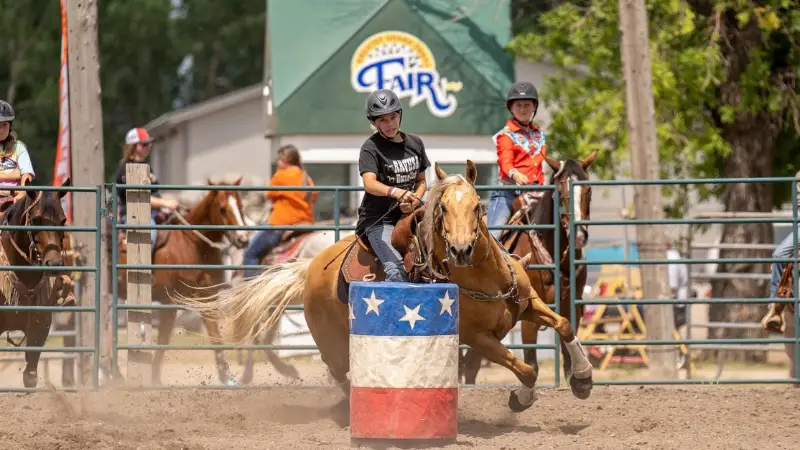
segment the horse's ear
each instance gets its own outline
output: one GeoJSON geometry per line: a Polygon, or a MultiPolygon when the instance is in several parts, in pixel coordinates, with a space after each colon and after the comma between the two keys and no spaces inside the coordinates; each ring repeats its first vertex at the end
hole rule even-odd
{"type": "Polygon", "coordinates": [[[437,178],[440,181],[447,177],[447,173],[444,172],[439,165],[437,161],[435,164],[435,170],[437,178]]]}
{"type": "Polygon", "coordinates": [[[554,170],[552,171],[559,171],[561,167],[561,162],[546,155],[544,157],[545,162],[554,170]]]}
{"type": "Polygon", "coordinates": [[[64,182],[63,182],[61,186],[64,187],[68,187],[72,186],[71,182],[71,178],[69,177],[67,177],[64,182]]]}
{"type": "Polygon", "coordinates": [[[596,149],[581,162],[581,167],[585,170],[587,169],[595,162],[598,152],[596,149]]]}
{"type": "Polygon", "coordinates": [[[26,190],[26,195],[32,199],[35,200],[37,196],[37,192],[32,190],[28,190],[27,192],[26,190]]]}
{"type": "Polygon", "coordinates": [[[519,262],[522,266],[524,270],[527,270],[527,266],[528,266],[532,257],[532,252],[529,252],[519,260],[519,262]]]}
{"type": "Polygon", "coordinates": [[[243,176],[240,176],[232,185],[238,186],[239,185],[240,185],[243,179],[243,176]]]}
{"type": "Polygon", "coordinates": [[[466,177],[469,182],[474,186],[477,179],[477,168],[474,162],[467,160],[466,165],[466,177]]]}

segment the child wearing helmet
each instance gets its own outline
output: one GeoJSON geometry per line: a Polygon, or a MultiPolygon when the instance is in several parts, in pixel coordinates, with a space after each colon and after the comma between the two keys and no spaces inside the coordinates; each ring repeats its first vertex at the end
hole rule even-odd
{"type": "MultiPolygon", "coordinates": [[[[516,82],[507,94],[506,106],[512,116],[501,130],[493,136],[498,157],[499,171],[499,184],[510,185],[543,184],[542,162],[546,153],[545,132],[532,123],[538,108],[538,95],[535,86],[529,82],[516,82]]],[[[511,190],[492,191],[487,217],[487,226],[505,225],[511,215],[513,202],[520,192],[511,190]]],[[[499,241],[505,230],[497,229],[489,231],[499,241]]]]}
{"type": "Polygon", "coordinates": [[[2,188],[7,187],[24,185],[35,177],[34,171],[27,148],[23,142],[19,140],[12,128],[15,117],[15,113],[12,107],[8,102],[0,100],[0,205],[13,200],[10,191],[2,188]]]}
{"type": "Polygon", "coordinates": [[[388,89],[380,89],[370,94],[366,101],[366,117],[377,130],[362,145],[359,158],[359,171],[366,191],[358,211],[356,234],[360,237],[365,235],[375,254],[383,265],[387,281],[408,281],[401,256],[391,243],[392,231],[404,213],[410,213],[421,205],[421,199],[426,190],[425,171],[430,165],[423,142],[418,136],[400,131],[402,115],[402,105],[395,93],[388,89]]]}

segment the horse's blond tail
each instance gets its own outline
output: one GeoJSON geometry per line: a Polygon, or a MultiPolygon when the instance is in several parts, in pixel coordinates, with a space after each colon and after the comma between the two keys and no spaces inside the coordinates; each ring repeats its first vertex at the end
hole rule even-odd
{"type": "Polygon", "coordinates": [[[194,298],[181,296],[172,300],[177,304],[184,305],[201,314],[220,315],[228,324],[226,333],[232,343],[250,343],[261,333],[273,326],[277,322],[289,303],[298,303],[306,284],[311,259],[304,259],[281,264],[270,265],[256,277],[220,292],[216,299],[212,297],[194,298]]]}

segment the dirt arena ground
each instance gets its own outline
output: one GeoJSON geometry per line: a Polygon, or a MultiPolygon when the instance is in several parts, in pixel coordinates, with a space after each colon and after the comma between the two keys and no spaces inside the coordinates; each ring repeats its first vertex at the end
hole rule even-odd
{"type": "MultiPolygon", "coordinates": [[[[2,402],[8,421],[0,431],[3,448],[76,450],[93,449],[143,450],[168,449],[282,449],[350,448],[346,408],[336,405],[344,398],[336,388],[316,388],[282,387],[253,391],[213,391],[61,393],[3,394],[2,402]]],[[[531,410],[515,415],[506,410],[507,389],[487,388],[462,389],[460,397],[459,441],[441,448],[503,449],[557,448],[562,449],[751,449],[796,449],[797,426],[800,422],[800,390],[788,388],[762,388],[707,386],[689,387],[597,387],[588,401],[576,400],[567,389],[541,391],[539,400],[531,410]]]]}
{"type": "MultiPolygon", "coordinates": [[[[136,392],[107,390],[91,393],[42,392],[31,394],[3,393],[0,398],[9,426],[0,427],[1,448],[77,450],[92,449],[140,450],[225,449],[285,449],[350,448],[346,403],[318,360],[294,361],[301,375],[295,381],[281,376],[263,362],[255,365],[255,391],[187,390],[136,392]]],[[[796,448],[797,427],[800,423],[800,390],[785,386],[726,386],[710,383],[683,387],[596,387],[589,400],[576,400],[567,388],[539,390],[539,399],[532,409],[517,415],[507,409],[508,388],[465,388],[460,391],[459,440],[441,449],[528,449],[533,448],[592,449],[785,449],[796,448]]],[[[209,352],[169,352],[163,380],[168,384],[218,384],[209,352]]],[[[726,366],[725,378],[786,377],[786,367],[747,369],[726,366]]],[[[493,366],[481,370],[479,384],[514,382],[503,369],[493,366]]],[[[21,386],[21,365],[14,364],[0,370],[0,385],[21,386]]],[[[624,368],[596,373],[595,379],[617,379],[631,376],[644,377],[640,370],[624,368]]],[[[60,362],[48,363],[47,378],[58,386],[60,378],[60,362]]],[[[542,364],[542,383],[552,382],[552,365],[542,364]]],[[[713,368],[699,368],[700,376],[712,376],[713,368]]],[[[40,385],[45,385],[45,373],[40,366],[40,385]]],[[[242,371],[231,354],[233,371],[242,371]]]]}

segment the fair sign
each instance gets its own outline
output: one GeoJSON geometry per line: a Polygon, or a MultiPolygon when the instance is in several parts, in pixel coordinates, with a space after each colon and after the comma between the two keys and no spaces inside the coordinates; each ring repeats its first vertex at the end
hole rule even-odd
{"type": "Polygon", "coordinates": [[[434,56],[426,44],[411,34],[398,31],[386,31],[374,34],[362,42],[353,55],[351,62],[351,85],[358,93],[370,93],[383,88],[391,89],[400,99],[407,98],[412,108],[421,103],[425,102],[431,114],[440,118],[446,118],[454,113],[458,105],[455,93],[459,92],[464,85],[459,81],[450,81],[438,72],[434,56]]]}

